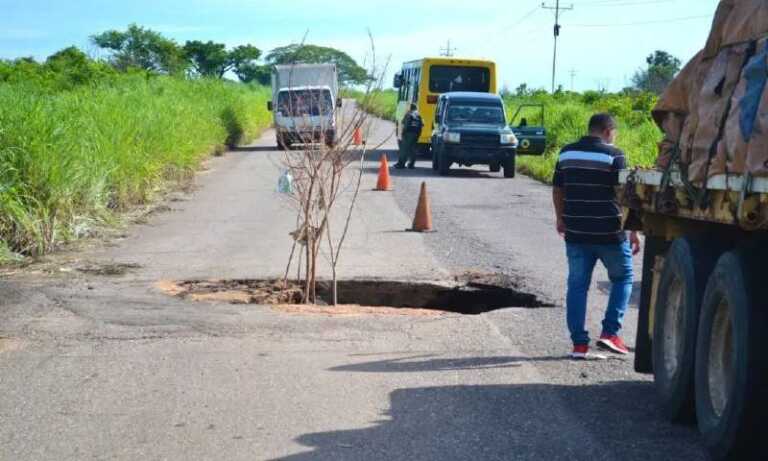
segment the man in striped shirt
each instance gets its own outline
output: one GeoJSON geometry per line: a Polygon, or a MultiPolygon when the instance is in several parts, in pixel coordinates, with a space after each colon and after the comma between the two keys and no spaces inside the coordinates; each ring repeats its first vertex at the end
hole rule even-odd
{"type": "Polygon", "coordinates": [[[640,242],[635,232],[628,234],[622,229],[621,210],[616,198],[615,187],[618,183],[618,172],[626,167],[625,153],[613,146],[616,137],[617,127],[614,118],[608,114],[595,114],[589,121],[589,134],[575,143],[566,146],[561,150],[553,179],[553,199],[557,221],[557,231],[565,237],[569,270],[566,305],[567,309],[567,323],[574,347],[571,357],[584,360],[588,356],[590,336],[585,327],[587,304],[587,296],[596,262],[600,260],[608,271],[611,287],[608,305],[602,325],[602,332],[597,344],[601,348],[620,354],[628,354],[628,349],[619,335],[632,290],[633,277],[632,255],[640,252],[640,242]]]}

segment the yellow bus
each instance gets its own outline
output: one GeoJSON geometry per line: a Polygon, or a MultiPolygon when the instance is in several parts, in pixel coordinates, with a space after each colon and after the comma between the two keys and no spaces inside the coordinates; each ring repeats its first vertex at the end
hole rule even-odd
{"type": "Polygon", "coordinates": [[[463,91],[489,93],[497,93],[496,66],[494,62],[485,60],[464,59],[451,57],[442,57],[438,58],[425,58],[404,63],[402,69],[395,74],[393,86],[398,90],[398,104],[396,114],[397,138],[401,140],[401,129],[400,124],[411,103],[416,103],[420,114],[424,122],[424,126],[418,140],[418,148],[423,154],[429,151],[434,120],[436,103],[440,94],[453,91],[463,91]]]}

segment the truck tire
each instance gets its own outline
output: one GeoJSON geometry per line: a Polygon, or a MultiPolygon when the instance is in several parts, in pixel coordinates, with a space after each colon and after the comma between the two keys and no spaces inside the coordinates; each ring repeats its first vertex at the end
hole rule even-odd
{"type": "Polygon", "coordinates": [[[764,281],[758,281],[760,270],[748,262],[745,252],[727,252],[721,257],[708,282],[704,296],[698,334],[695,375],[696,407],[699,430],[706,446],[714,460],[739,459],[765,459],[764,442],[755,430],[762,425],[767,407],[765,390],[767,363],[764,344],[766,329],[765,294],[764,281]]]}
{"type": "Polygon", "coordinates": [[[503,166],[503,176],[506,178],[515,178],[515,167],[516,165],[515,156],[513,156],[504,161],[503,166]]]}
{"type": "Polygon", "coordinates": [[[446,157],[445,152],[441,150],[437,156],[438,162],[439,175],[444,176],[448,175],[452,162],[446,157]]]}
{"type": "Polygon", "coordinates": [[[638,309],[638,322],[635,345],[635,353],[634,366],[636,373],[653,374],[652,346],[651,335],[649,331],[652,294],[654,283],[654,269],[656,262],[656,257],[666,253],[669,248],[669,243],[661,237],[646,235],[644,245],[640,299],[638,309]]]}
{"type": "Polygon", "coordinates": [[[489,165],[489,168],[490,172],[497,173],[500,171],[501,171],[501,164],[498,162],[494,162],[489,165]]]}
{"type": "Polygon", "coordinates": [[[278,136],[277,139],[277,149],[280,150],[290,150],[291,145],[289,141],[287,140],[285,136],[278,136]]]}
{"type": "Polygon", "coordinates": [[[685,422],[693,422],[695,414],[694,378],[696,343],[701,302],[706,282],[714,266],[716,257],[705,242],[682,237],[674,240],[666,256],[660,280],[654,318],[653,343],[653,363],[654,381],[664,414],[672,421],[685,422]]]}

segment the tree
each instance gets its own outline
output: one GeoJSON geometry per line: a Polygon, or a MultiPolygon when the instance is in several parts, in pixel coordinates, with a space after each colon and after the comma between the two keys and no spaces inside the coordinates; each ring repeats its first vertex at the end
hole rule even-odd
{"type": "Polygon", "coordinates": [[[88,84],[109,76],[115,72],[108,64],[91,59],[83,52],[75,46],[62,49],[47,58],[43,67],[45,70],[50,71],[57,80],[61,87],[68,88],[78,85],[88,84]]]}
{"type": "Polygon", "coordinates": [[[165,38],[159,33],[131,23],[126,31],[110,30],[91,37],[92,42],[101,48],[112,51],[111,63],[119,70],[125,71],[131,68],[136,68],[151,72],[156,72],[170,74],[180,74],[188,67],[182,48],[175,41],[165,38]]]}
{"type": "MultiPolygon", "coordinates": [[[[317,303],[318,261],[328,260],[331,272],[331,304],[336,305],[338,301],[338,285],[337,270],[346,238],[353,219],[353,212],[360,191],[365,170],[366,153],[371,149],[377,151],[387,140],[382,140],[380,144],[368,146],[364,144],[361,152],[353,143],[353,133],[357,131],[369,132],[372,126],[368,119],[369,115],[361,108],[370,106],[373,98],[380,94],[386,65],[376,77],[367,80],[362,102],[342,118],[343,122],[336,127],[339,131],[334,142],[314,144],[315,135],[323,136],[327,133],[329,120],[321,116],[321,126],[315,126],[308,120],[296,122],[295,133],[302,141],[302,149],[285,149],[282,162],[285,172],[286,182],[290,184],[285,192],[289,202],[296,210],[297,229],[290,233],[294,240],[283,280],[284,292],[289,293],[289,278],[294,262],[294,257],[298,257],[296,280],[303,288],[302,303],[317,303]],[[342,214],[337,217],[336,213],[340,210],[342,214]],[[327,258],[319,258],[322,253],[327,258]]],[[[373,58],[370,75],[376,74],[375,49],[371,38],[371,54],[373,58]]]]}
{"type": "Polygon", "coordinates": [[[261,51],[257,48],[251,45],[242,45],[237,47],[230,51],[226,51],[226,45],[210,41],[206,42],[196,41],[187,41],[183,48],[185,56],[190,62],[197,73],[202,76],[211,77],[222,78],[228,71],[233,70],[237,73],[238,68],[245,66],[254,66],[253,62],[261,56],[261,51]]]}
{"type": "Polygon", "coordinates": [[[657,50],[646,58],[647,68],[638,70],[632,78],[632,81],[635,88],[641,91],[652,92],[656,94],[661,94],[681,69],[681,61],[677,58],[666,52],[661,50],[657,50]]]}
{"type": "Polygon", "coordinates": [[[271,67],[264,65],[258,65],[254,63],[243,63],[233,70],[241,82],[246,83],[255,82],[264,85],[271,85],[271,67]]]}
{"type": "Polygon", "coordinates": [[[519,97],[523,97],[530,96],[531,92],[528,87],[527,83],[521,83],[515,90],[515,96],[519,97]]]}
{"type": "Polygon", "coordinates": [[[286,46],[273,49],[265,58],[267,65],[303,63],[335,63],[338,69],[340,82],[345,85],[352,84],[360,85],[370,81],[371,77],[367,71],[356,63],[349,55],[339,50],[332,48],[306,44],[292,44],[286,46]]]}

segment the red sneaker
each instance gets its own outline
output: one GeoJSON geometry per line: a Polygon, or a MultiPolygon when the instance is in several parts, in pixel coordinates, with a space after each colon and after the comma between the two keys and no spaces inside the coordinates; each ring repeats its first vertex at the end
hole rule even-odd
{"type": "Polygon", "coordinates": [[[570,356],[573,359],[582,360],[586,360],[589,354],[589,345],[574,345],[573,350],[570,356]]]}
{"type": "Polygon", "coordinates": [[[626,346],[623,341],[619,336],[615,335],[609,335],[603,334],[597,342],[598,347],[619,354],[625,355],[629,353],[629,350],[626,346]]]}

